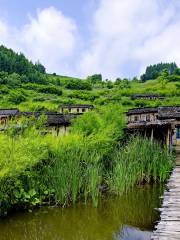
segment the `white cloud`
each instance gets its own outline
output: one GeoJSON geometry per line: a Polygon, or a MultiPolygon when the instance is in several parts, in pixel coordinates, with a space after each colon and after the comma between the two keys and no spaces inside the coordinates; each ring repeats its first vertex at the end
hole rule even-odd
{"type": "Polygon", "coordinates": [[[14,26],[10,26],[4,21],[0,20],[0,43],[12,48],[17,51],[23,52],[28,57],[34,61],[40,60],[46,67],[48,72],[55,72],[65,75],[85,76],[97,73],[102,73],[104,77],[112,78],[139,75],[144,69],[149,64],[168,61],[176,61],[180,66],[180,46],[179,42],[180,30],[180,0],[99,0],[99,4],[93,14],[86,24],[90,26],[87,33],[89,40],[85,36],[80,36],[78,27],[74,20],[66,16],[60,11],[52,7],[40,10],[38,10],[35,17],[29,17],[29,22],[17,30],[14,26]]]}
{"type": "Polygon", "coordinates": [[[82,55],[81,68],[81,72],[86,75],[95,72],[102,72],[106,77],[129,76],[133,74],[139,74],[147,64],[154,63],[161,61],[176,61],[180,65],[180,59],[179,55],[180,45],[178,42],[178,36],[180,36],[180,16],[178,12],[180,9],[180,2],[173,0],[168,2],[164,0],[101,0],[99,7],[95,13],[92,25],[92,37],[89,49],[82,55]]]}
{"type": "Polygon", "coordinates": [[[70,73],[68,74],[73,74],[73,68],[71,64],[72,59],[75,57],[77,46],[77,41],[79,41],[78,31],[75,22],[71,19],[63,15],[62,12],[58,11],[55,8],[51,7],[46,9],[36,11],[38,16],[29,18],[29,22],[20,29],[13,30],[13,27],[8,26],[0,20],[0,42],[13,49],[25,53],[31,60],[35,61],[39,60],[41,62],[46,66],[48,71],[53,72],[57,72],[63,74],[70,73]]]}

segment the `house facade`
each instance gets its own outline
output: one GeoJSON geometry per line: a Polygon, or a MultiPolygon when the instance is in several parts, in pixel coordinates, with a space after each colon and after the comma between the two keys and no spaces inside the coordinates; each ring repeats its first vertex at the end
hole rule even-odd
{"type": "Polygon", "coordinates": [[[13,108],[11,109],[0,109],[0,128],[2,131],[5,127],[6,128],[7,125],[9,121],[17,117],[19,117],[20,112],[19,109],[13,108]]]}
{"type": "Polygon", "coordinates": [[[75,105],[64,105],[60,107],[60,113],[65,114],[82,114],[92,110],[93,108],[94,110],[94,106],[92,105],[88,105],[79,104],[75,105]]]}
{"type": "Polygon", "coordinates": [[[166,144],[166,145],[171,148],[174,144],[176,146],[180,146],[180,107],[169,106],[169,107],[146,108],[141,108],[131,109],[127,112],[128,120],[128,128],[129,132],[134,133],[139,133],[152,139],[154,138],[161,142],[162,144],[166,144]]]}

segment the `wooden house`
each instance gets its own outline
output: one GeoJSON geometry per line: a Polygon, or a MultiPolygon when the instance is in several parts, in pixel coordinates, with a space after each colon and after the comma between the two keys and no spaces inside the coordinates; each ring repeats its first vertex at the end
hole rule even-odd
{"type": "Polygon", "coordinates": [[[69,128],[71,124],[72,119],[76,118],[77,116],[73,114],[69,115],[60,114],[56,113],[47,113],[45,114],[47,117],[47,128],[52,134],[56,136],[61,135],[67,134],[69,132],[69,128]]]}
{"type": "Polygon", "coordinates": [[[12,119],[19,116],[20,114],[20,113],[19,109],[15,108],[11,108],[13,109],[0,109],[0,129],[4,130],[3,129],[7,126],[9,120],[13,120],[12,119]]]}
{"type": "Polygon", "coordinates": [[[177,146],[180,146],[180,107],[172,106],[168,106],[166,107],[159,107],[158,110],[158,118],[161,120],[173,120],[174,122],[175,129],[174,127],[173,143],[177,146]]]}
{"type": "Polygon", "coordinates": [[[161,142],[163,144],[165,144],[170,147],[174,145],[178,146],[180,143],[180,107],[175,107],[171,106],[169,107],[147,108],[141,108],[131,109],[127,112],[128,120],[128,131],[131,133],[139,133],[152,139],[154,138],[161,142]]]}
{"type": "Polygon", "coordinates": [[[95,108],[94,107],[93,105],[81,104],[76,104],[74,105],[64,105],[60,107],[60,113],[65,114],[82,114],[91,110],[95,108]]]}
{"type": "Polygon", "coordinates": [[[57,136],[60,135],[68,133],[68,130],[72,120],[73,119],[79,116],[78,114],[72,114],[74,113],[69,114],[65,114],[53,112],[44,112],[46,113],[40,112],[20,112],[19,109],[0,109],[0,131],[4,131],[7,127],[8,129],[8,121],[16,118],[20,119],[22,116],[29,118],[34,116],[36,120],[37,119],[41,117],[40,116],[44,115],[47,117],[46,128],[45,132],[51,132],[52,134],[57,136]]]}
{"type": "Polygon", "coordinates": [[[47,118],[46,127],[45,133],[51,133],[55,136],[67,134],[71,123],[71,120],[77,117],[77,115],[71,114],[62,114],[54,112],[48,112],[44,113],[40,112],[23,112],[22,115],[27,117],[31,117],[34,116],[37,120],[40,116],[44,115],[47,118]]]}

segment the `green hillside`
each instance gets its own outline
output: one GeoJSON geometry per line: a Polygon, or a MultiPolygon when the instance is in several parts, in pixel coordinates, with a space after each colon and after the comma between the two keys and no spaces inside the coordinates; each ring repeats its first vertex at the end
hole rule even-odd
{"type": "MultiPolygon", "coordinates": [[[[117,103],[121,104],[126,108],[143,106],[172,105],[176,105],[180,103],[180,72],[178,68],[170,72],[163,70],[156,79],[146,81],[135,78],[131,81],[126,79],[107,80],[103,81],[101,75],[94,75],[82,80],[77,78],[55,75],[57,74],[46,74],[45,67],[38,63],[34,64],[25,58],[24,54],[18,54],[2,46],[0,48],[0,91],[1,95],[0,104],[0,108],[15,107],[19,107],[22,111],[26,110],[30,111],[49,110],[57,111],[59,105],[64,104],[86,103],[90,103],[96,106],[105,105],[112,103],[117,103]],[[131,96],[138,93],[157,93],[166,98],[163,100],[149,101],[131,100],[131,96]]],[[[152,66],[151,69],[154,71],[152,66]]]]}

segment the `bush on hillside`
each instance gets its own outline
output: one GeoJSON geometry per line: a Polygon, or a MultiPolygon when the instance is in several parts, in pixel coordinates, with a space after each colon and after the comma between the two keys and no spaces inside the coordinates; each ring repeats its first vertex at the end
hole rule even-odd
{"type": "Polygon", "coordinates": [[[26,97],[23,91],[13,90],[11,91],[10,92],[8,97],[8,101],[14,104],[20,104],[20,103],[25,101],[26,99],[26,97]]]}

